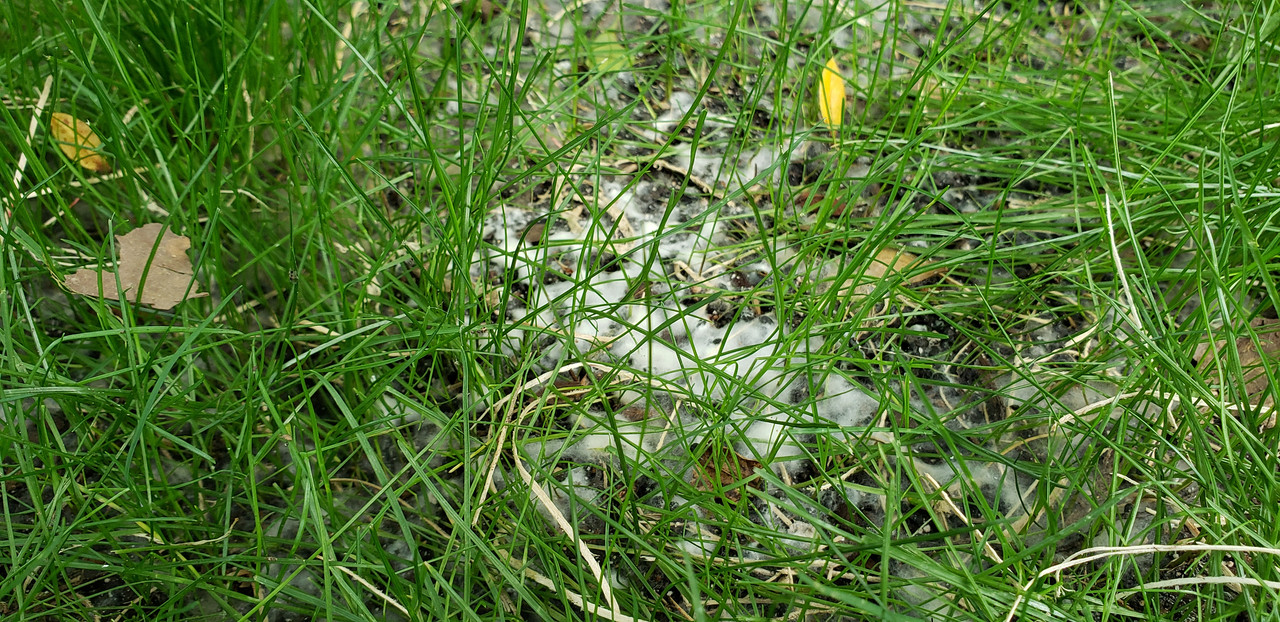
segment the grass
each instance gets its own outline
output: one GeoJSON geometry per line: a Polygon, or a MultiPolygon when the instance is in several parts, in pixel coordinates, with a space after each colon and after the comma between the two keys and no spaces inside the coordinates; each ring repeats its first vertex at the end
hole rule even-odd
{"type": "Polygon", "coordinates": [[[1225,2],[771,3],[616,4],[426,3],[79,3],[21,0],[0,5],[0,168],[6,179],[0,276],[0,614],[15,619],[579,619],[597,605],[637,619],[1277,620],[1280,526],[1273,331],[1280,260],[1276,6],[1225,2]],[[211,294],[166,311],[66,293],[59,279],[113,257],[115,236],[152,221],[190,238],[199,287],[211,294]],[[715,308],[733,329],[759,311],[789,328],[765,349],[746,346],[693,360],[673,375],[635,361],[676,344],[670,334],[715,308]],[[881,402],[875,422],[840,429],[768,386],[774,373],[814,394],[833,375],[850,378],[881,402]],[[48,136],[48,114],[57,110],[90,122],[118,176],[98,180],[60,155],[48,136]],[[628,395],[685,423],[665,441],[688,452],[659,461],[624,419],[628,395]],[[658,253],[720,218],[730,230],[705,264],[682,276],[658,253]],[[607,189],[656,192],[657,234],[629,232],[601,198],[607,189]],[[850,83],[843,125],[817,124],[816,81],[832,55],[850,83]],[[510,205],[541,217],[546,237],[513,250],[485,236],[510,205]],[[614,320],[636,339],[626,357],[567,333],[614,320]],[[1000,507],[979,484],[990,472],[1028,487],[1022,508],[1000,507]],[[715,263],[772,276],[735,290],[710,277],[715,263]],[[921,260],[866,279],[884,247],[907,249],[921,260]],[[603,280],[626,259],[627,303],[605,301],[603,280]],[[774,422],[800,441],[753,444],[742,440],[774,422]],[[593,371],[545,375],[552,351],[593,371]],[[780,155],[751,166],[707,167],[709,157],[751,161],[763,149],[780,155]],[[1092,546],[1130,547],[1075,566],[1070,556],[1092,546]],[[522,322],[505,311],[527,305],[553,322],[522,322]],[[572,241],[552,238],[571,223],[589,232],[572,241]],[[688,306],[664,307],[661,290],[689,298],[688,306]],[[569,514],[558,524],[539,490],[569,514]],[[575,449],[595,439],[603,462],[575,449]],[[929,464],[960,474],[939,483],[929,464]]]}

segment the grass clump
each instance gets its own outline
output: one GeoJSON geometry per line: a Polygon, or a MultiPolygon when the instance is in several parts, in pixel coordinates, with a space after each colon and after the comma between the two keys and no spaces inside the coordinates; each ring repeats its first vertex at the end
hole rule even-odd
{"type": "Polygon", "coordinates": [[[0,166],[5,178],[0,259],[0,613],[26,618],[287,619],[929,619],[1267,619],[1275,616],[1277,529],[1277,193],[1275,12],[1245,3],[728,3],[154,3],[93,7],[32,0],[0,6],[0,166]],[[115,238],[151,222],[187,237],[202,292],[170,311],[69,293],[60,283],[78,268],[111,268],[115,238]],[[91,124],[110,174],[69,161],[47,129],[55,111],[91,124]],[[818,83],[833,57],[846,84],[843,123],[819,123],[818,83]]]}

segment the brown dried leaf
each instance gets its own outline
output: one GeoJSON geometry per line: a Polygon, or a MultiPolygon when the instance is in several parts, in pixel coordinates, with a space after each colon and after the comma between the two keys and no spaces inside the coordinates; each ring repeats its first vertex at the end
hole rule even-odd
{"type": "MultiPolygon", "coordinates": [[[[865,273],[866,277],[879,280],[889,275],[906,271],[919,263],[926,265],[933,262],[922,262],[917,256],[900,250],[889,248],[882,248],[877,253],[865,273]]],[[[915,284],[937,276],[945,272],[945,268],[936,268],[913,275],[905,280],[905,284],[915,284]]]]}
{"type": "Polygon", "coordinates": [[[528,245],[534,246],[538,245],[541,241],[546,227],[545,222],[536,222],[526,228],[522,237],[523,242],[528,245]]]}
{"type": "MultiPolygon", "coordinates": [[[[709,492],[722,492],[725,499],[731,502],[737,502],[741,497],[740,487],[743,481],[753,477],[756,469],[762,467],[762,463],[753,459],[745,458],[728,448],[716,449],[710,448],[701,455],[693,470],[691,483],[699,490],[709,492]]],[[[758,478],[753,478],[746,484],[758,489],[763,486],[758,478]]]]}
{"type": "MultiPolygon", "coordinates": [[[[193,283],[193,267],[186,253],[191,245],[189,238],[172,234],[161,223],[151,223],[117,238],[120,260],[118,264],[118,279],[126,294],[136,291],[135,301],[162,310],[171,309],[184,299],[204,296],[193,283]]],[[[65,286],[74,293],[116,300],[122,298],[117,286],[117,273],[87,269],[81,269],[65,278],[65,286]]]]}
{"type": "MultiPolygon", "coordinates": [[[[877,282],[909,270],[915,270],[933,263],[901,250],[886,247],[879,250],[871,260],[860,278],[847,280],[840,287],[840,297],[850,296],[853,300],[862,298],[875,290],[877,282]]],[[[915,285],[945,273],[947,268],[939,267],[913,274],[903,279],[905,285],[915,285]]]]}
{"type": "Polygon", "coordinates": [[[111,167],[98,152],[101,146],[101,140],[87,123],[68,114],[56,112],[52,113],[51,130],[55,141],[63,153],[70,159],[84,168],[99,173],[111,172],[111,167]]]}
{"type": "MultiPolygon", "coordinates": [[[[1242,372],[1246,394],[1251,400],[1255,400],[1265,393],[1270,386],[1266,373],[1267,366],[1273,368],[1280,363],[1280,320],[1272,319],[1258,319],[1251,323],[1257,335],[1258,341],[1257,345],[1249,336],[1239,337],[1234,344],[1242,372]]],[[[1222,385],[1235,380],[1230,378],[1222,378],[1218,371],[1225,368],[1228,342],[1219,341],[1212,345],[1213,354],[1209,357],[1210,344],[1201,344],[1196,354],[1201,372],[1207,373],[1209,381],[1214,384],[1222,385]],[[1223,359],[1224,366],[1216,365],[1214,359],[1223,359]]],[[[1273,402],[1276,396],[1273,394],[1270,398],[1273,402]]]]}

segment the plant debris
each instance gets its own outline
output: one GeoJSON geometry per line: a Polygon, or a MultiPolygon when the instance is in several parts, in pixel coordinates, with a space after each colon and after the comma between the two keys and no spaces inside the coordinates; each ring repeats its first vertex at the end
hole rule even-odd
{"type": "Polygon", "coordinates": [[[86,169],[99,173],[111,172],[111,166],[100,154],[101,141],[89,124],[68,114],[55,112],[52,116],[50,124],[53,137],[61,151],[71,160],[86,169]]]}
{"type": "Polygon", "coordinates": [[[125,293],[136,292],[135,301],[160,310],[171,309],[183,300],[209,295],[198,291],[198,285],[194,283],[193,267],[186,253],[191,245],[189,238],[172,234],[161,223],[150,223],[122,236],[116,236],[120,260],[116,273],[91,269],[81,269],[65,278],[65,286],[74,293],[116,300],[121,300],[120,287],[125,293]]]}
{"type": "MultiPolygon", "coordinates": [[[[1266,371],[1266,367],[1276,365],[1280,360],[1280,320],[1266,319],[1258,319],[1250,323],[1256,329],[1257,343],[1247,335],[1238,338],[1234,344],[1240,367],[1246,396],[1255,401],[1263,397],[1271,386],[1266,371]]],[[[1212,355],[1208,355],[1210,348],[1209,344],[1201,344],[1196,354],[1200,369],[1211,383],[1222,386],[1233,381],[1221,372],[1228,364],[1227,341],[1221,340],[1212,345],[1212,355]],[[1215,359],[1219,360],[1222,364],[1215,364],[1215,359]]],[[[1276,395],[1272,394],[1270,400],[1274,401],[1276,395]]]]}
{"type": "Polygon", "coordinates": [[[818,93],[819,97],[819,110],[822,121],[829,126],[838,127],[843,121],[843,115],[845,95],[845,82],[835,58],[831,57],[823,69],[818,93]]]}
{"type": "Polygon", "coordinates": [[[740,455],[726,447],[718,450],[710,449],[701,454],[692,474],[691,482],[697,490],[722,494],[727,501],[735,503],[741,499],[743,485],[758,489],[763,487],[759,479],[754,477],[755,471],[763,467],[763,463],[740,455]]]}

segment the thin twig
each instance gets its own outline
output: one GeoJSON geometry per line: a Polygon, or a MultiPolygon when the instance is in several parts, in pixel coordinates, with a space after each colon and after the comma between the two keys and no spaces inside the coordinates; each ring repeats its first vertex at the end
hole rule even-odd
{"type": "MultiPolygon", "coordinates": [[[[354,572],[347,568],[336,563],[332,563],[327,566],[342,572],[406,616],[410,616],[409,610],[393,598],[354,572]]],[[[317,553],[317,559],[324,561],[324,557],[321,553],[317,553]]]]}
{"type": "MultiPolygon", "coordinates": [[[[46,79],[40,95],[36,103],[28,130],[27,139],[27,146],[31,147],[48,99],[53,81],[53,76],[49,75],[46,79]]],[[[20,155],[16,169],[13,175],[12,184],[15,190],[19,189],[28,161],[24,150],[20,155]]],[[[0,221],[0,228],[7,230],[7,219],[8,215],[6,210],[3,221],[0,221]]]]}
{"type": "Polygon", "coordinates": [[[583,540],[575,535],[575,531],[566,518],[559,510],[539,483],[527,471],[520,457],[517,452],[514,456],[514,462],[521,477],[560,529],[569,537],[575,541],[580,555],[596,579],[609,606],[617,615],[622,615],[618,610],[618,605],[613,595],[611,587],[608,581],[604,576],[600,565],[583,540]]]}
{"type": "MultiPolygon", "coordinates": [[[[1028,590],[1040,579],[1053,574],[1057,574],[1066,569],[1109,557],[1157,553],[1203,552],[1232,552],[1280,555],[1280,549],[1272,548],[1236,545],[1216,545],[1202,544],[1168,545],[1151,544],[1147,545],[1112,547],[1093,547],[1076,552],[1068,557],[1062,562],[1044,569],[1024,585],[1003,622],[1011,622],[1019,607],[1026,598],[1028,590]]],[[[1238,577],[1231,577],[1229,581],[1221,581],[1203,576],[1201,583],[1247,583],[1272,587],[1269,582],[1258,583],[1238,577]]]]}
{"type": "Polygon", "coordinates": [[[1114,225],[1111,213],[1111,203],[1109,193],[1104,195],[1106,226],[1109,235],[1110,249],[1127,307],[1126,311],[1130,321],[1139,334],[1145,333],[1141,320],[1135,307],[1135,299],[1130,288],[1125,270],[1122,264],[1118,249],[1114,225]]]}
{"type": "Polygon", "coordinates": [[[542,586],[562,595],[571,603],[586,613],[592,615],[615,622],[646,622],[645,620],[623,614],[615,609],[611,610],[586,600],[583,596],[565,587],[556,585],[552,580],[513,558],[505,551],[500,549],[495,551],[499,555],[505,558],[509,565],[514,569],[522,571],[525,576],[542,586]]]}

